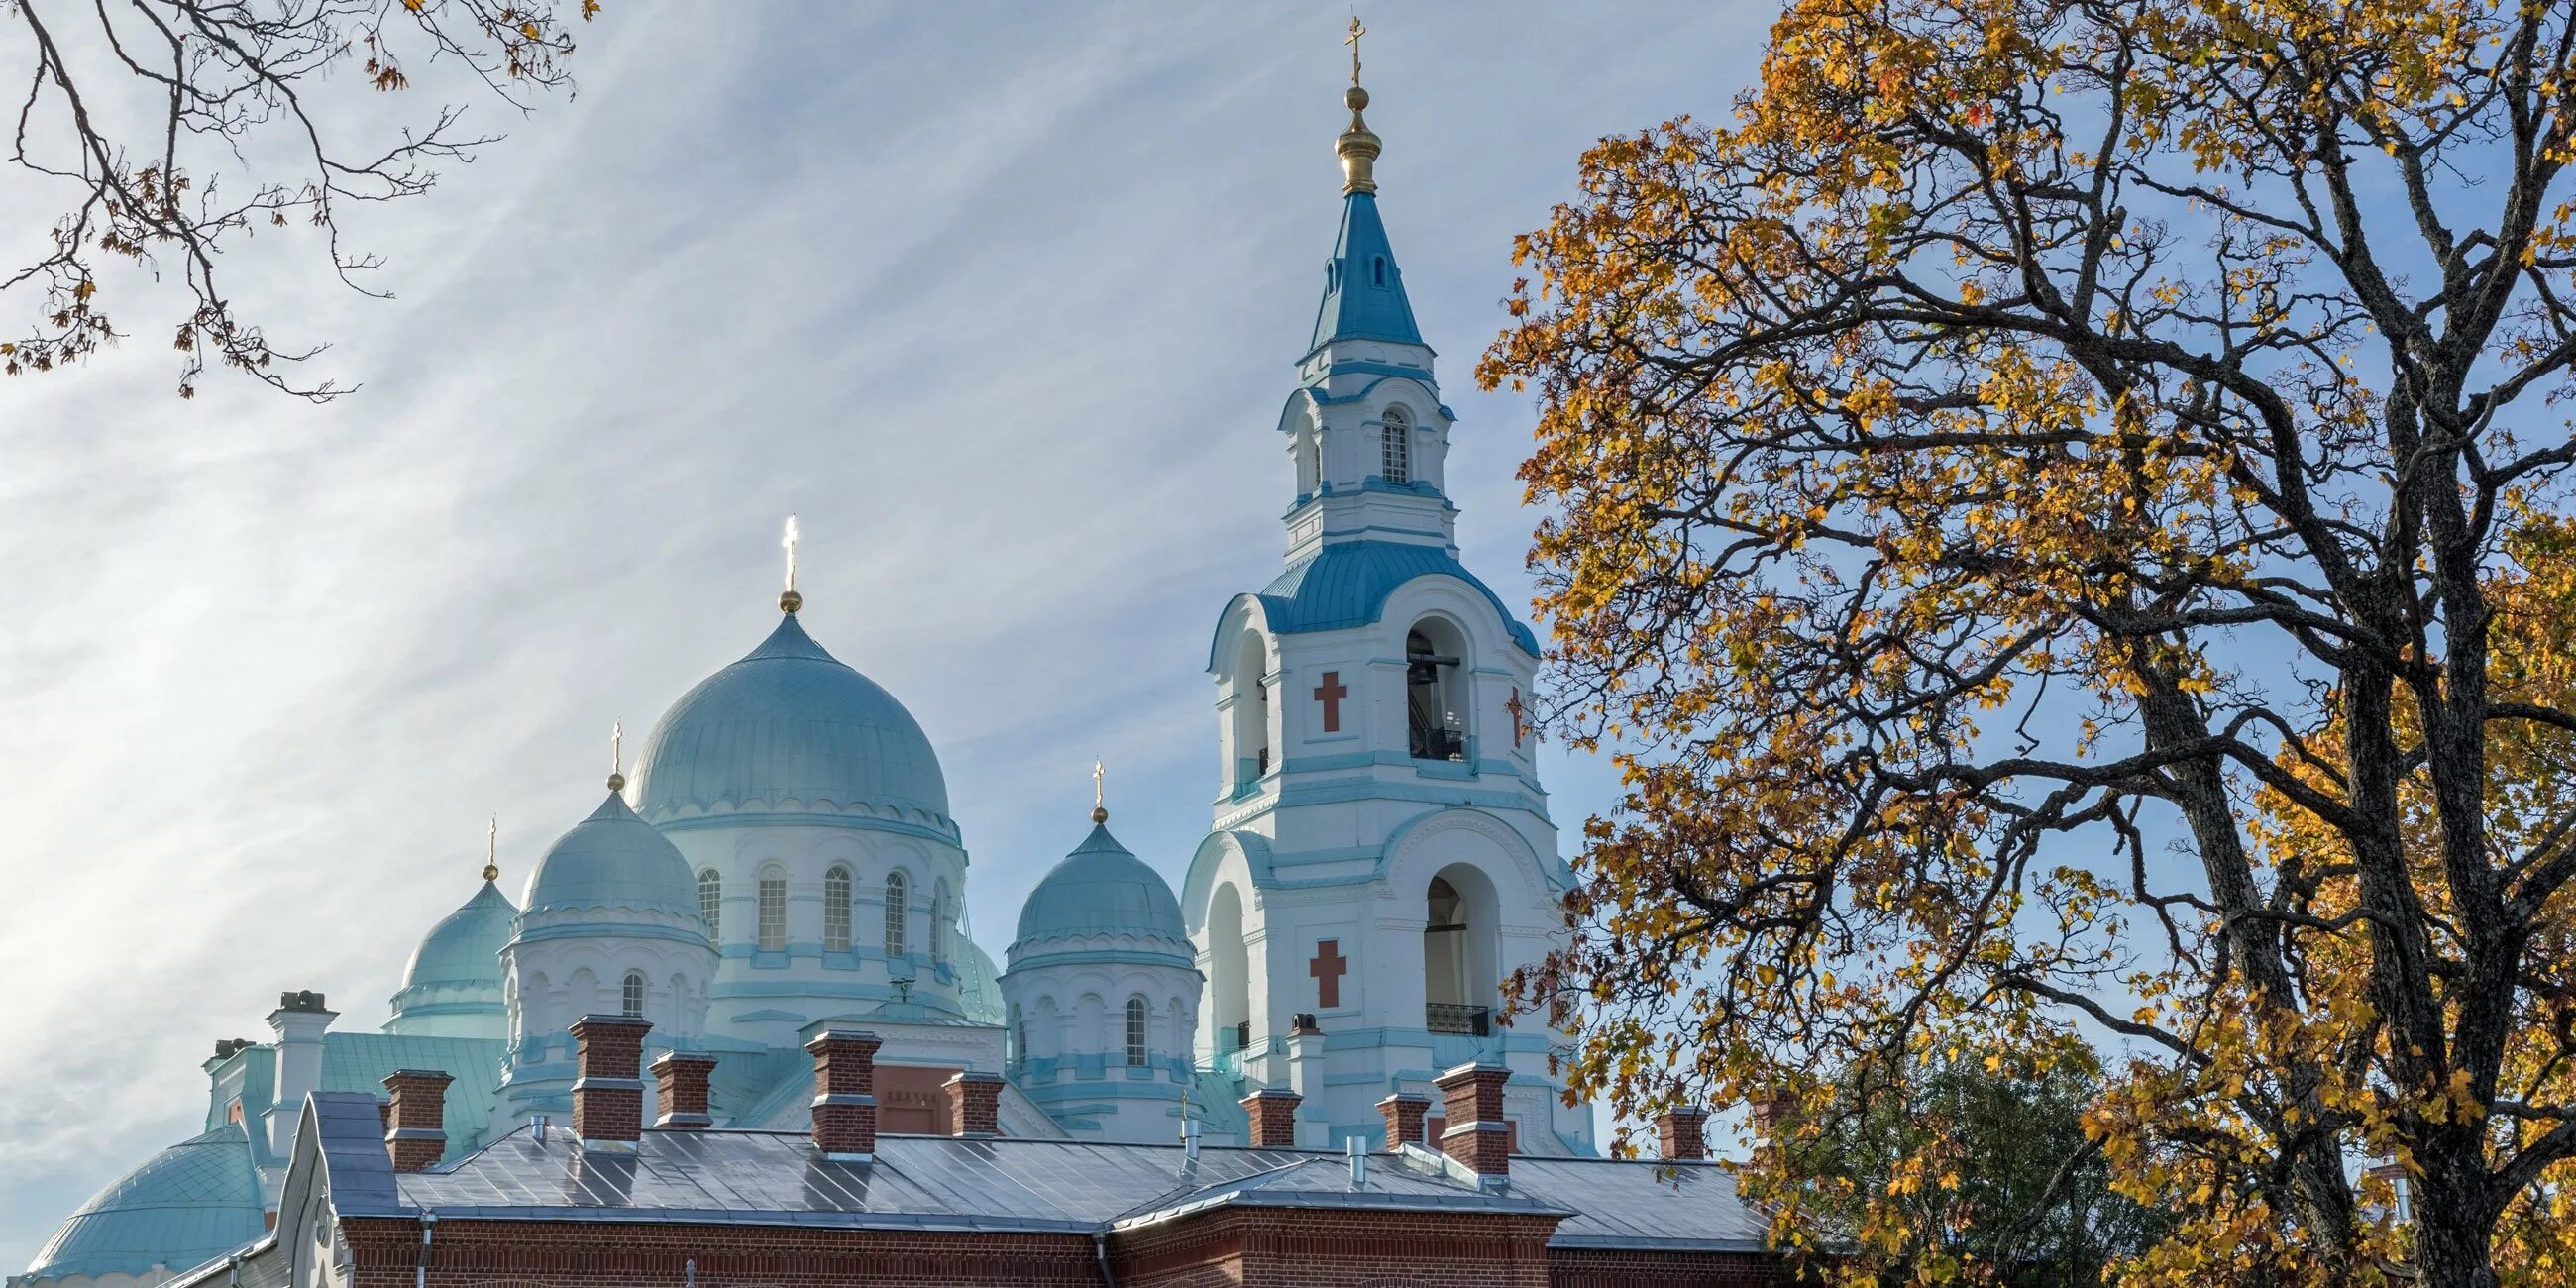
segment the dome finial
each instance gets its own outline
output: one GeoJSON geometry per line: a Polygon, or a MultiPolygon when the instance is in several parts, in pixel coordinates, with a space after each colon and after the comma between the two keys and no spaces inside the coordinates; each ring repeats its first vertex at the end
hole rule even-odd
{"type": "Polygon", "coordinates": [[[497,863],[497,815],[493,815],[487,830],[487,861],[483,869],[483,878],[487,883],[496,881],[499,874],[497,863]]]}
{"type": "Polygon", "coordinates": [[[1092,772],[1095,790],[1095,806],[1091,817],[1095,824],[1105,824],[1108,814],[1105,808],[1105,795],[1104,791],[1105,769],[1104,763],[1096,757],[1092,772]]]}
{"type": "Polygon", "coordinates": [[[608,790],[621,793],[627,783],[622,771],[622,745],[623,735],[622,718],[613,724],[612,735],[612,771],[607,780],[608,790]]]}
{"type": "Polygon", "coordinates": [[[1338,137],[1335,149],[1345,172],[1344,193],[1374,192],[1373,163],[1381,150],[1381,139],[1366,126],[1362,113],[1369,101],[1369,93],[1359,84],[1361,67],[1359,41],[1368,32],[1354,12],[1345,41],[1352,48],[1352,84],[1345,94],[1345,102],[1352,112],[1350,126],[1338,137]]]}
{"type": "Polygon", "coordinates": [[[796,517],[792,512],[785,521],[781,545],[785,553],[785,584],[779,603],[784,612],[794,614],[801,605],[801,597],[796,588],[797,554],[799,531],[796,517]]]}

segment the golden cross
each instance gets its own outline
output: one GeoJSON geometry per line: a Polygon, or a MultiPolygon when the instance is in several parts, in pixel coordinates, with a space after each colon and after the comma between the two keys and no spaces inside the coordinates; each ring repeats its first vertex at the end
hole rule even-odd
{"type": "Polygon", "coordinates": [[[796,516],[792,514],[786,518],[781,544],[785,552],[785,591],[792,593],[796,590],[796,565],[799,534],[796,516]]]}
{"type": "Polygon", "coordinates": [[[496,880],[499,873],[497,866],[497,814],[491,819],[487,832],[487,862],[484,868],[484,878],[487,882],[496,880]]]}
{"type": "Polygon", "coordinates": [[[1361,75],[1360,38],[1368,32],[1354,12],[1349,28],[1349,33],[1343,43],[1348,44],[1352,50],[1352,84],[1359,85],[1361,75]]]}
{"type": "Polygon", "coordinates": [[[1104,786],[1105,774],[1105,764],[1096,758],[1092,773],[1095,786],[1095,809],[1103,808],[1105,804],[1104,786]]]}
{"type": "Polygon", "coordinates": [[[622,741],[623,737],[622,718],[613,724],[612,737],[612,775],[622,774],[622,741]]]}

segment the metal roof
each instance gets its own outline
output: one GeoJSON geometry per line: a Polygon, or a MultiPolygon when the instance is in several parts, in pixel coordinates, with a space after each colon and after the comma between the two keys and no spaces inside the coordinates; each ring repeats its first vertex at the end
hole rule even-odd
{"type": "Polygon", "coordinates": [[[402,1215],[428,1208],[440,1217],[1091,1233],[1148,1224],[1218,1207],[1243,1206],[1532,1213],[1561,1216],[1557,1242],[1569,1246],[1643,1246],[1733,1251],[1761,1247],[1762,1217],[1743,1208],[1721,1168],[1515,1158],[1508,1186],[1484,1189],[1452,1163],[1420,1153],[1368,1155],[1363,1184],[1353,1187],[1345,1155],[1307,1150],[1162,1146],[1089,1142],[881,1134],[871,1163],[836,1162],[821,1156],[806,1133],[744,1130],[647,1131],[634,1154],[585,1152],[560,1129],[542,1141],[523,1129],[454,1164],[430,1172],[395,1174],[388,1169],[371,1102],[325,1094],[315,1098],[316,1120],[341,1215],[402,1215]]]}
{"type": "MultiPolygon", "coordinates": [[[[1366,539],[1330,543],[1284,570],[1259,594],[1267,627],[1279,635],[1351,628],[1380,621],[1388,598],[1405,583],[1422,576],[1443,575],[1463,581],[1488,601],[1505,623],[1516,646],[1534,657],[1540,652],[1536,638],[1496,594],[1443,547],[1366,539]]],[[[1209,669],[1217,665],[1212,644],[1209,669]]]]}
{"type": "Polygon", "coordinates": [[[168,1148],[98,1192],[63,1222],[27,1268],[28,1280],[118,1274],[141,1275],[158,1265],[183,1270],[259,1237],[263,1229],[262,1191],[242,1126],[229,1123],[168,1148]]]}

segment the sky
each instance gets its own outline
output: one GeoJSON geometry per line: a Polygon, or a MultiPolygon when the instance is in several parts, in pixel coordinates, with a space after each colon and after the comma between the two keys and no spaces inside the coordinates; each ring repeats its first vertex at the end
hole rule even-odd
{"type": "MultiPolygon", "coordinates": [[[[259,1037],[280,990],[324,990],[346,1029],[378,1026],[412,944],[474,890],[493,814],[505,889],[598,800],[613,720],[640,735],[687,686],[755,646],[775,622],[781,519],[800,515],[805,626],[904,701],[938,746],[971,859],[968,910],[977,939],[998,958],[1023,895],[1085,832],[1096,756],[1124,842],[1178,884],[1218,786],[1207,636],[1224,601],[1274,575],[1292,469],[1274,427],[1310,324],[1337,216],[1347,5],[611,4],[572,61],[579,90],[523,119],[479,102],[468,121],[511,135],[422,199],[365,213],[351,231],[388,261],[373,301],[337,285],[292,231],[245,249],[232,267],[281,340],[332,339],[312,371],[363,387],[319,408],[213,373],[182,403],[171,352],[137,337],[76,371],[0,381],[0,867],[0,1268],[22,1264],[81,1197],[199,1125],[212,1042],[259,1037]]],[[[1448,469],[1466,562],[1518,605],[1531,515],[1513,476],[1534,418],[1527,396],[1476,391],[1471,366],[1502,323],[1511,239],[1570,196],[1583,146],[1685,112],[1718,119],[1751,75],[1772,10],[1756,4],[1377,4],[1364,48],[1383,212],[1458,425],[1448,469]]],[[[1609,767],[1546,746],[1542,769],[1565,840],[1614,798],[1609,767]]],[[[54,213],[23,185],[0,185],[0,247],[14,255],[54,213]]],[[[126,302],[128,330],[155,337],[177,317],[168,296],[126,302]]]]}

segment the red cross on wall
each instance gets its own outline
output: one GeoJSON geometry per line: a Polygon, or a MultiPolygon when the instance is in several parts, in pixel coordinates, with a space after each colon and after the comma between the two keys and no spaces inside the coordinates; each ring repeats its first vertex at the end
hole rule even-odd
{"type": "Polygon", "coordinates": [[[1324,732],[1339,732],[1339,707],[1341,700],[1348,696],[1349,689],[1338,681],[1338,671],[1325,671],[1321,677],[1321,682],[1313,691],[1313,696],[1323,705],[1322,728],[1324,732]]]}
{"type": "Polygon", "coordinates": [[[1516,687],[1504,707],[1511,716],[1514,736],[1515,749],[1522,747],[1527,730],[1525,720],[1526,708],[1516,687]]]}
{"type": "Polygon", "coordinates": [[[1316,956],[1310,961],[1309,973],[1317,982],[1318,1009],[1329,1009],[1340,1006],[1339,979],[1347,968],[1349,962],[1338,954],[1338,941],[1333,939],[1318,940],[1316,956]]]}

